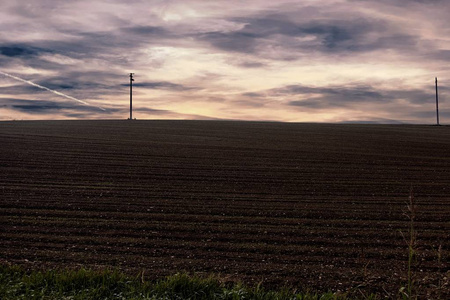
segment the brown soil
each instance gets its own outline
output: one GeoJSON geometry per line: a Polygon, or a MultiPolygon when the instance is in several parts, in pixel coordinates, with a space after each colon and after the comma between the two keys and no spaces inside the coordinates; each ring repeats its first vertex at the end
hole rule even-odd
{"type": "Polygon", "coordinates": [[[322,291],[347,291],[356,289],[392,297],[406,281],[407,246],[402,235],[408,235],[408,218],[404,215],[411,185],[418,203],[417,229],[418,233],[418,256],[414,268],[416,284],[423,296],[441,293],[442,298],[450,297],[449,277],[450,233],[450,128],[445,126],[297,124],[242,122],[189,121],[40,121],[36,122],[1,122],[0,130],[0,262],[23,265],[30,268],[117,267],[133,275],[145,270],[145,278],[151,279],[181,271],[218,274],[227,281],[241,280],[248,284],[261,283],[268,287],[285,285],[322,291]]]}

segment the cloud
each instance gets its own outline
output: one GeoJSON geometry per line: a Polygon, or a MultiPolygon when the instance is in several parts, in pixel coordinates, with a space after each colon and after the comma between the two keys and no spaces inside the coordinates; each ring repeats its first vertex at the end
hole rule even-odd
{"type": "MultiPolygon", "coordinates": [[[[44,55],[54,55],[54,51],[50,49],[34,46],[28,43],[15,44],[3,43],[2,44],[0,39],[0,62],[2,69],[6,67],[15,66],[30,66],[39,68],[48,65],[48,62],[43,61],[40,57],[44,55]]],[[[54,63],[53,65],[48,66],[48,69],[55,69],[54,63]]]]}
{"type": "MultiPolygon", "coordinates": [[[[122,74],[114,72],[109,72],[93,71],[89,72],[75,71],[65,71],[65,73],[63,68],[60,76],[47,76],[39,74],[26,75],[20,76],[25,79],[53,90],[60,91],[67,93],[75,97],[83,98],[96,99],[106,96],[115,95],[125,93],[125,88],[123,82],[127,82],[128,77],[127,73],[122,74]]],[[[16,81],[0,75],[0,81],[9,84],[2,87],[0,91],[3,95],[8,94],[12,95],[28,93],[36,94],[37,93],[44,95],[49,93],[36,87],[25,84],[10,84],[16,81]]]]}
{"type": "MultiPolygon", "coordinates": [[[[0,98],[0,109],[6,109],[10,111],[20,112],[30,115],[60,115],[71,118],[89,118],[87,119],[108,118],[114,117],[117,118],[126,118],[128,115],[129,109],[127,105],[120,107],[108,107],[108,109],[99,113],[99,110],[94,107],[74,104],[70,102],[61,102],[45,100],[17,99],[18,98],[0,98]]],[[[218,118],[211,117],[195,114],[188,114],[180,113],[169,110],[157,109],[146,107],[137,107],[133,107],[134,116],[140,117],[144,116],[154,116],[163,118],[180,119],[218,120],[218,118]]]]}
{"type": "Polygon", "coordinates": [[[245,97],[256,98],[263,97],[264,95],[264,93],[262,92],[246,92],[248,93],[244,93],[241,95],[245,97]]]}
{"type": "MultiPolygon", "coordinates": [[[[396,47],[410,46],[414,44],[414,37],[406,35],[389,35],[388,28],[383,20],[350,16],[345,19],[328,19],[318,20],[308,17],[292,21],[287,18],[288,13],[281,13],[243,18],[233,18],[232,21],[245,24],[241,29],[229,32],[208,32],[197,35],[199,40],[208,43],[214,47],[226,51],[266,56],[270,49],[283,47],[284,51],[306,53],[313,51],[317,51],[329,53],[356,52],[366,52],[373,51],[386,46],[396,47]],[[398,43],[389,44],[394,40],[398,43]]],[[[278,57],[272,54],[271,59],[285,59],[285,56],[278,57]]]]}
{"type": "Polygon", "coordinates": [[[120,31],[124,34],[129,34],[138,35],[144,37],[155,37],[164,38],[173,37],[173,34],[167,29],[161,26],[136,26],[132,27],[125,27],[120,29],[120,31]]]}
{"type": "Polygon", "coordinates": [[[164,110],[156,109],[145,107],[137,107],[133,108],[133,111],[143,112],[152,114],[153,115],[164,115],[172,112],[168,110],[164,110]]]}
{"type": "Polygon", "coordinates": [[[12,45],[10,46],[0,46],[0,55],[3,55],[9,57],[21,57],[25,56],[28,57],[34,55],[36,55],[37,51],[35,49],[31,48],[27,48],[19,46],[12,45]]]}
{"type": "Polygon", "coordinates": [[[413,3],[421,4],[422,5],[433,6],[437,4],[445,4],[449,3],[445,0],[350,0],[350,2],[368,2],[383,3],[387,4],[391,6],[399,6],[404,7],[404,5],[410,5],[413,3]]]}
{"type": "Polygon", "coordinates": [[[320,87],[300,85],[290,85],[278,88],[256,92],[244,93],[242,97],[254,98],[263,101],[274,98],[278,99],[286,103],[290,106],[310,109],[315,110],[327,110],[341,108],[358,109],[358,107],[364,108],[368,103],[372,106],[379,106],[401,102],[406,106],[423,105],[434,101],[434,95],[432,91],[427,92],[421,89],[387,89],[366,84],[359,84],[357,83],[338,86],[326,86],[320,87]],[[291,100],[297,98],[297,100],[291,100]]]}
{"type": "MultiPolygon", "coordinates": [[[[174,91],[186,91],[195,89],[195,88],[182,85],[164,81],[160,81],[158,82],[143,82],[133,83],[133,87],[143,88],[154,89],[158,89],[174,91]]],[[[123,84],[120,86],[126,87],[130,86],[129,85],[129,84],[123,84]]]]}
{"type": "Polygon", "coordinates": [[[195,114],[188,114],[180,113],[168,110],[163,110],[155,109],[144,107],[138,107],[133,109],[133,111],[140,112],[142,112],[150,115],[163,117],[175,119],[186,119],[207,120],[221,120],[218,118],[211,117],[195,114]]]}
{"type": "MultiPolygon", "coordinates": [[[[413,118],[427,119],[430,120],[436,119],[436,111],[434,110],[430,110],[426,111],[420,111],[411,113],[410,116],[413,118]]],[[[446,111],[440,111],[439,114],[441,120],[446,120],[450,119],[450,112],[446,111]]]]}
{"type": "MultiPolygon", "coordinates": [[[[444,1],[404,0],[330,1],[249,0],[244,7],[238,0],[201,1],[197,0],[149,1],[133,0],[132,4],[117,0],[95,1],[17,0],[0,3],[0,24],[4,33],[0,38],[0,63],[4,71],[83,100],[92,101],[99,105],[114,108],[108,117],[121,117],[127,113],[128,87],[128,73],[133,72],[140,75],[134,84],[137,102],[142,100],[139,114],[153,118],[201,118],[205,115],[228,119],[268,119],[286,121],[307,121],[311,119],[328,121],[370,118],[378,122],[388,121],[396,117],[422,120],[421,109],[434,99],[433,88],[423,83],[436,76],[440,77],[443,111],[445,106],[448,67],[444,62],[450,59],[450,43],[445,38],[450,32],[446,14],[450,4],[444,1]],[[364,115],[356,110],[370,107],[370,113],[364,115]],[[399,107],[404,107],[402,114],[393,111],[399,107]]],[[[33,87],[14,83],[0,76],[1,97],[13,99],[44,99],[48,102],[18,103],[14,110],[35,115],[50,113],[63,117],[90,118],[92,112],[66,106],[56,97],[33,87]],[[59,104],[52,106],[52,99],[59,104]]]]}
{"type": "Polygon", "coordinates": [[[400,121],[392,119],[380,118],[375,118],[368,116],[366,117],[372,119],[369,121],[366,119],[352,120],[348,120],[340,122],[340,123],[347,124],[405,124],[405,122],[400,121]]]}
{"type": "MultiPolygon", "coordinates": [[[[0,98],[0,107],[8,108],[22,112],[25,112],[31,114],[35,114],[61,112],[87,112],[98,113],[98,108],[90,106],[74,104],[70,102],[61,102],[45,100],[16,99],[12,98],[0,98]]],[[[106,114],[114,113],[117,109],[107,109],[109,110],[104,112],[106,114]]]]}
{"type": "Polygon", "coordinates": [[[210,32],[201,34],[197,37],[200,41],[204,41],[222,50],[236,52],[252,53],[257,52],[257,48],[258,44],[257,41],[258,35],[247,32],[237,31],[229,33],[217,32],[210,32]]]}
{"type": "Polygon", "coordinates": [[[249,61],[246,61],[242,62],[237,64],[237,65],[244,68],[262,68],[267,67],[267,64],[266,64],[259,62],[249,61]]]}
{"type": "Polygon", "coordinates": [[[299,107],[304,107],[312,109],[347,108],[355,108],[355,106],[365,104],[378,105],[396,102],[400,100],[412,104],[422,104],[435,96],[431,93],[427,93],[421,90],[414,89],[408,90],[390,90],[375,88],[369,85],[363,85],[358,84],[353,85],[334,87],[310,87],[298,85],[292,85],[270,91],[272,94],[279,95],[286,97],[300,96],[304,99],[289,101],[289,105],[299,107]]]}
{"type": "Polygon", "coordinates": [[[293,106],[313,108],[314,109],[320,109],[338,107],[345,107],[359,103],[367,102],[374,103],[386,102],[392,100],[392,98],[388,93],[384,93],[377,91],[372,87],[368,85],[358,85],[342,87],[311,87],[299,85],[292,85],[270,91],[271,95],[280,95],[284,97],[301,96],[306,99],[289,101],[289,105],[293,106]]]}

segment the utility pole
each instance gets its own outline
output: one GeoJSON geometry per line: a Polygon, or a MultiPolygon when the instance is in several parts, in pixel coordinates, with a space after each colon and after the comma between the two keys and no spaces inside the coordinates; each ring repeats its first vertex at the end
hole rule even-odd
{"type": "Polygon", "coordinates": [[[439,126],[440,125],[439,120],[439,115],[438,98],[438,81],[436,76],[435,81],[436,97],[436,110],[437,126],[439,126]]]}
{"type": "Polygon", "coordinates": [[[129,120],[133,120],[132,117],[132,82],[134,81],[133,77],[134,73],[130,73],[129,78],[130,76],[130,116],[129,120]]]}

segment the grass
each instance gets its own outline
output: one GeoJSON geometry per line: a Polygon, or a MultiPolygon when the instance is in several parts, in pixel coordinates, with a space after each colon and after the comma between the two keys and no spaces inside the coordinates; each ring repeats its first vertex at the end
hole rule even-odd
{"type": "MultiPolygon", "coordinates": [[[[266,290],[259,285],[252,288],[239,284],[227,285],[218,278],[213,276],[202,278],[198,276],[191,276],[185,273],[181,273],[153,282],[145,281],[143,276],[131,277],[114,270],[96,271],[82,269],[74,270],[27,271],[17,266],[0,265],[0,299],[84,299],[193,299],[219,299],[234,300],[240,299],[275,300],[291,299],[306,300],[340,300],[353,299],[344,294],[324,293],[326,294],[301,293],[287,288],[276,291],[266,290]]],[[[374,294],[360,299],[377,299],[374,294]]]]}

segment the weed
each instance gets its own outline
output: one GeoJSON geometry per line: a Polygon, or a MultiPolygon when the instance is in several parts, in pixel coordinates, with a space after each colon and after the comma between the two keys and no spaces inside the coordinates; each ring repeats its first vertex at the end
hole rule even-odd
{"type": "Polygon", "coordinates": [[[436,252],[437,256],[438,267],[439,273],[439,277],[437,286],[437,290],[438,296],[437,294],[438,299],[441,299],[441,292],[443,287],[442,272],[443,267],[442,260],[442,244],[440,244],[436,252]]]}
{"type": "Polygon", "coordinates": [[[413,188],[411,187],[409,195],[409,200],[407,204],[407,211],[403,214],[409,218],[409,224],[408,235],[407,237],[401,232],[404,239],[407,244],[408,248],[407,278],[407,283],[406,287],[402,287],[399,291],[404,299],[417,299],[417,296],[415,295],[414,286],[415,281],[413,271],[412,269],[416,259],[417,251],[417,233],[415,229],[415,222],[417,214],[417,205],[414,196],[413,192],[413,188]]]}

